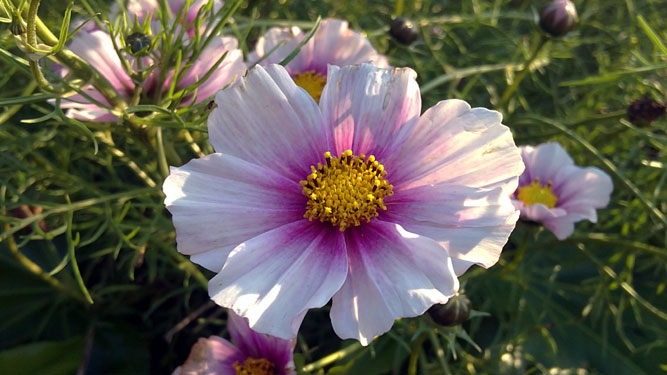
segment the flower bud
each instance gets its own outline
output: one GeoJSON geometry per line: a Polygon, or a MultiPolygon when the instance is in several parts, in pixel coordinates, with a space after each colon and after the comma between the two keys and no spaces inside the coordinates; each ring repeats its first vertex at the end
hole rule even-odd
{"type": "Polygon", "coordinates": [[[664,115],[666,111],[666,107],[665,104],[650,98],[644,98],[633,101],[627,109],[627,116],[629,121],[636,125],[648,125],[658,118],[664,115]]]}
{"type": "Polygon", "coordinates": [[[399,16],[391,22],[389,34],[394,38],[400,43],[405,45],[409,45],[417,39],[419,35],[418,28],[412,21],[404,17],[399,16]]]}
{"type": "Polygon", "coordinates": [[[451,297],[447,303],[433,305],[427,312],[434,322],[444,326],[454,326],[460,324],[466,320],[467,320],[470,314],[471,306],[471,302],[465,294],[461,293],[457,293],[455,296],[451,297]]]}
{"type": "Polygon", "coordinates": [[[540,19],[539,23],[541,28],[546,32],[555,37],[563,36],[573,29],[576,23],[577,15],[575,5],[569,0],[554,0],[553,2],[543,8],[540,14],[540,19]]]}
{"type": "Polygon", "coordinates": [[[125,38],[126,43],[130,48],[131,54],[135,55],[141,52],[148,52],[151,44],[151,39],[144,34],[139,32],[135,32],[125,38]]]}

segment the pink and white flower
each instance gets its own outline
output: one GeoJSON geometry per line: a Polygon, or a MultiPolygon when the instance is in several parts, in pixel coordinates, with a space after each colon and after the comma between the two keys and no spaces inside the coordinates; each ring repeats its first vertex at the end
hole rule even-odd
{"type": "MultiPolygon", "coordinates": [[[[183,89],[198,82],[215,64],[222,55],[227,52],[227,56],[218,66],[211,76],[197,88],[195,104],[208,99],[236,77],[242,75],[246,69],[242,53],[238,48],[237,40],[232,37],[218,37],[214,38],[195,61],[183,75],[176,86],[176,91],[183,89]]],[[[135,83],[124,68],[108,33],[100,30],[95,30],[90,32],[80,31],[73,39],[69,48],[99,72],[112,86],[126,103],[130,103],[135,89],[135,83]]],[[[110,110],[99,105],[79,93],[64,99],[61,104],[61,108],[69,108],[67,115],[75,119],[102,122],[115,120],[118,116],[110,110]]],[[[168,73],[162,85],[158,83],[158,76],[159,72],[156,68],[146,80],[143,88],[145,97],[150,99],[156,95],[158,90],[166,92],[172,83],[173,77],[173,72],[168,73]]],[[[89,84],[82,89],[89,96],[108,108],[112,107],[100,92],[89,84]]],[[[185,98],[180,105],[186,105],[192,103],[192,98],[185,98]]],[[[144,66],[153,62],[150,58],[144,58],[144,66]]],[[[129,60],[134,60],[132,56],[123,56],[129,60]]],[[[68,73],[64,69],[63,74],[68,73]]]]}
{"type": "Polygon", "coordinates": [[[588,167],[584,168],[576,166],[571,158],[559,143],[551,142],[535,146],[520,146],[521,154],[527,170],[519,178],[519,186],[514,195],[515,201],[521,212],[521,217],[534,221],[540,222],[555,235],[558,239],[563,240],[574,233],[574,223],[583,220],[588,220],[595,223],[597,219],[596,209],[603,208],[608,205],[613,187],[612,179],[605,173],[596,167],[588,167]]]}
{"type": "MultiPolygon", "coordinates": [[[[328,65],[342,66],[370,62],[384,68],[389,66],[386,57],[380,54],[374,49],[369,40],[359,33],[349,29],[347,21],[335,19],[326,19],[321,21],[320,25],[311,39],[301,49],[294,59],[287,64],[286,68],[296,83],[307,91],[318,101],[326,82],[328,65]]],[[[271,28],[257,41],[254,52],[250,53],[249,60],[251,64],[261,60],[260,65],[278,64],[292,52],[306,36],[299,27],[294,26],[289,28],[271,28]]]]}
{"type": "Polygon", "coordinates": [[[163,185],[165,203],[173,217],[179,251],[190,256],[192,261],[218,273],[209,283],[209,294],[214,301],[249,319],[252,329],[283,338],[294,338],[307,311],[333,300],[330,314],[335,332],[342,338],[356,338],[365,346],[376,336],[389,330],[396,318],[419,316],[434,303],[443,303],[458,291],[458,276],[474,263],[487,268],[495,264],[520,214],[510,200],[524,166],[508,128],[501,124],[501,114],[482,108],[472,108],[462,100],[443,100],[420,116],[421,100],[415,72],[409,68],[383,69],[370,64],[340,67],[330,65],[319,105],[292,80],[281,65],[255,66],[237,85],[219,92],[208,122],[210,141],[217,152],[173,169],[163,185]]]}
{"type": "Polygon", "coordinates": [[[222,375],[245,374],[272,375],[294,375],[293,351],[297,340],[285,340],[260,334],[249,328],[247,320],[229,311],[227,327],[233,344],[228,341],[217,336],[212,336],[207,339],[201,338],[193,346],[190,354],[184,364],[175,369],[172,375],[222,375]]]}

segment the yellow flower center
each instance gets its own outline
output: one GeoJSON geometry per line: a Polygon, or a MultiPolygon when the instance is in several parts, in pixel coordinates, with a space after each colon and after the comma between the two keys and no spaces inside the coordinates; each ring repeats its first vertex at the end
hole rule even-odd
{"type": "Polygon", "coordinates": [[[539,203],[543,204],[550,208],[555,207],[557,203],[557,197],[553,193],[551,189],[551,181],[545,186],[541,185],[537,177],[535,181],[530,184],[520,188],[517,197],[520,200],[527,206],[539,203]]]}
{"type": "Polygon", "coordinates": [[[320,98],[323,90],[326,83],[326,77],[321,74],[314,71],[315,70],[312,70],[301,73],[296,73],[293,78],[294,82],[299,86],[304,89],[319,103],[320,98]]]}
{"type": "Polygon", "coordinates": [[[393,194],[393,188],[384,177],[386,173],[382,164],[375,160],[373,154],[367,157],[363,154],[356,156],[348,149],[339,157],[332,157],[330,152],[324,153],[325,165],[318,163],[317,168],[311,165],[311,173],[306,180],[299,181],[303,188],[302,192],[308,199],[306,210],[304,217],[310,220],[318,219],[322,222],[329,222],[343,231],[350,226],[359,226],[362,220],[369,222],[373,218],[379,215],[378,209],[387,210],[383,199],[393,194]]]}
{"type": "Polygon", "coordinates": [[[275,365],[266,359],[262,358],[258,359],[247,357],[242,365],[238,361],[233,364],[234,368],[236,371],[236,375],[275,375],[275,365]]]}

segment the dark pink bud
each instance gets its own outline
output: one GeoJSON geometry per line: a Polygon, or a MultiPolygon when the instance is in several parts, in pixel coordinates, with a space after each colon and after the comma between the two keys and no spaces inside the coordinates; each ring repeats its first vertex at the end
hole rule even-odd
{"type": "Polygon", "coordinates": [[[566,0],[554,0],[553,2],[543,8],[540,14],[540,27],[546,32],[555,37],[563,36],[573,29],[576,23],[577,17],[576,8],[572,1],[566,0]]]}

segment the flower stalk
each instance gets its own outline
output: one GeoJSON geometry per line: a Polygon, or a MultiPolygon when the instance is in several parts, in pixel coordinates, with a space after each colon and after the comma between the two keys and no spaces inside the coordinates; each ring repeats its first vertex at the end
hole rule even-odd
{"type": "Polygon", "coordinates": [[[510,98],[514,93],[517,89],[522,80],[523,80],[530,71],[530,68],[532,64],[537,58],[539,54],[550,38],[543,35],[541,35],[537,46],[529,57],[524,64],[522,69],[515,78],[512,83],[505,91],[501,97],[497,105],[498,108],[505,108],[506,113],[506,106],[510,98]]]}
{"type": "MultiPolygon", "coordinates": [[[[59,63],[67,67],[78,78],[88,81],[115,107],[121,111],[127,106],[109,82],[77,55],[62,47],[67,37],[67,32],[61,32],[60,38],[56,37],[42,21],[37,14],[41,0],[31,0],[27,12],[24,10],[27,25],[26,36],[26,49],[30,52],[47,55],[59,63]],[[44,44],[38,44],[38,37],[44,44]]],[[[38,84],[47,91],[57,91],[54,87],[46,80],[37,61],[31,61],[31,69],[38,84]]],[[[11,6],[9,12],[15,11],[19,17],[21,0],[6,0],[6,5],[11,6]]]]}

